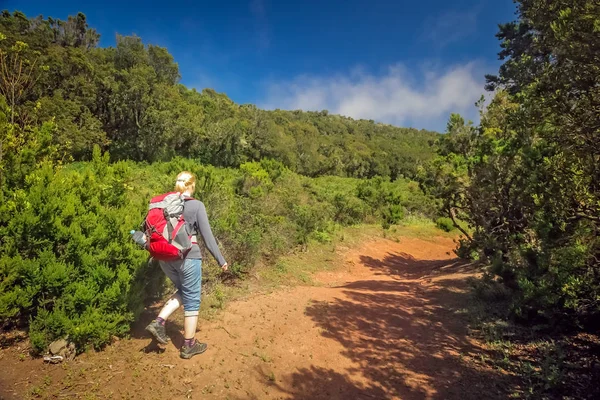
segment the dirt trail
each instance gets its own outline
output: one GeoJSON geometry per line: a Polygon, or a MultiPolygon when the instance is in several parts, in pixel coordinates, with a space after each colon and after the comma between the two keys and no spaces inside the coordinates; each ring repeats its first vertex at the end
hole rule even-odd
{"type": "Polygon", "coordinates": [[[339,255],[344,265],[335,272],[320,273],[315,277],[320,286],[296,287],[231,303],[217,320],[202,323],[197,337],[210,344],[207,352],[188,361],[180,360],[177,349],[181,344],[180,326],[173,323],[167,328],[174,342],[163,350],[149,346],[149,338],[134,332],[134,339],[118,341],[104,352],[85,354],[68,365],[45,365],[39,360],[19,361],[18,351],[14,348],[0,351],[0,359],[9,370],[0,377],[0,398],[21,398],[27,393],[49,398],[210,399],[457,399],[504,398],[497,385],[501,378],[496,372],[476,367],[469,359],[482,351],[477,342],[468,337],[466,323],[460,311],[468,300],[465,279],[474,274],[472,266],[451,257],[452,239],[425,240],[404,238],[398,243],[380,238],[339,255]]]}

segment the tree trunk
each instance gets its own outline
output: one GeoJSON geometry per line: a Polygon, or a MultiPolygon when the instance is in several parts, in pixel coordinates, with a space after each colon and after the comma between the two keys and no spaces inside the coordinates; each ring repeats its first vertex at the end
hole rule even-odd
{"type": "Polygon", "coordinates": [[[12,88],[11,105],[11,123],[14,127],[14,122],[15,104],[15,91],[14,84],[12,88]]]}
{"type": "Polygon", "coordinates": [[[3,200],[3,193],[4,189],[3,184],[3,138],[0,138],[0,200],[3,200]]]}
{"type": "Polygon", "coordinates": [[[472,237],[457,223],[455,216],[455,211],[453,207],[448,207],[448,213],[452,221],[454,226],[471,242],[473,241],[472,237]]]}

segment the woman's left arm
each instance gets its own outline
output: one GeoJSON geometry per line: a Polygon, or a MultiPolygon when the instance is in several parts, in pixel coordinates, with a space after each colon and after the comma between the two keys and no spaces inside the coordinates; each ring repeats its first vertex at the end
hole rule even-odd
{"type": "Polygon", "coordinates": [[[204,204],[200,201],[197,217],[198,228],[206,246],[209,251],[217,261],[221,267],[225,270],[227,269],[227,263],[224,258],[217,244],[212,232],[208,219],[207,213],[204,204]]]}

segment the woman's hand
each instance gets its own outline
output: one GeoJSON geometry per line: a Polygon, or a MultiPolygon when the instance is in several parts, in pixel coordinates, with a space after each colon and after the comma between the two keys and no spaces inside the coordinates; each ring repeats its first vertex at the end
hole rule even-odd
{"type": "Polygon", "coordinates": [[[223,272],[224,272],[228,271],[228,264],[226,263],[221,267],[223,272]]]}

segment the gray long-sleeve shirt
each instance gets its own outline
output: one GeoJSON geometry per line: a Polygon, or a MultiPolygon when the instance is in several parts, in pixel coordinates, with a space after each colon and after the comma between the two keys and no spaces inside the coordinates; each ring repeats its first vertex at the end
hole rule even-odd
{"type": "MultiPolygon", "coordinates": [[[[217,244],[212,232],[209,222],[205,206],[200,200],[190,199],[185,202],[183,215],[188,227],[188,231],[197,236],[200,235],[209,251],[222,267],[226,262],[217,244]]],[[[194,244],[187,256],[187,258],[194,259],[201,259],[202,257],[201,251],[198,244],[194,244]]]]}

